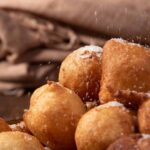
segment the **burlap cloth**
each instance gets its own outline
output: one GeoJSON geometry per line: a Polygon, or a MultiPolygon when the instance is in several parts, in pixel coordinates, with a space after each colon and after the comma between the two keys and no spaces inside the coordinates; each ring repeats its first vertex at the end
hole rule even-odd
{"type": "Polygon", "coordinates": [[[89,0],[0,0],[0,69],[1,73],[0,78],[0,91],[18,89],[34,88],[41,85],[48,79],[53,80],[57,80],[57,75],[61,61],[72,51],[83,45],[94,44],[102,46],[106,40],[112,37],[123,37],[123,38],[144,44],[150,44],[150,36],[149,38],[150,24],[149,22],[150,18],[150,2],[146,0],[134,0],[134,2],[130,0],[89,0]]]}

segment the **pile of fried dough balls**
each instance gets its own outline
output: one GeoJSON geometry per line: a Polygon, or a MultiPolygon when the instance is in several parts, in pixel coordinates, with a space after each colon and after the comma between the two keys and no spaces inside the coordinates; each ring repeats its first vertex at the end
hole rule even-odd
{"type": "Polygon", "coordinates": [[[104,45],[103,49],[97,46],[86,46],[72,52],[61,64],[59,76],[59,82],[49,81],[44,85],[35,90],[31,97],[29,109],[24,113],[22,122],[13,125],[9,125],[2,119],[0,119],[0,150],[13,150],[13,146],[15,150],[49,150],[47,149],[56,150],[150,150],[150,49],[134,43],[130,43],[122,39],[111,39],[104,45]]]}

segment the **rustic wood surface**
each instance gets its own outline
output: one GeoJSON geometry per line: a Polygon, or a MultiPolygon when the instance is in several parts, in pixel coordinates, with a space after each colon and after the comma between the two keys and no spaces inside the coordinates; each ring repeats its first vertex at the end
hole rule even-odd
{"type": "Polygon", "coordinates": [[[19,97],[13,96],[8,96],[0,95],[0,117],[2,117],[8,121],[10,122],[14,120],[21,120],[22,118],[22,114],[23,116],[24,109],[28,109],[29,105],[29,101],[30,97],[29,95],[19,97]]]}

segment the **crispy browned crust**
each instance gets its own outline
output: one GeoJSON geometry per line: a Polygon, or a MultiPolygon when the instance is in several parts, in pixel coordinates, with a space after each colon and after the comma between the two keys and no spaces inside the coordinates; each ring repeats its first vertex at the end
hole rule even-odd
{"type": "Polygon", "coordinates": [[[150,98],[148,101],[144,102],[141,106],[138,111],[138,120],[139,128],[141,133],[145,133],[150,134],[150,98]]]}
{"type": "Polygon", "coordinates": [[[114,98],[123,103],[128,107],[131,107],[137,109],[138,107],[139,106],[144,102],[149,99],[149,97],[147,93],[134,91],[128,90],[120,90],[114,91],[112,88],[108,87],[108,91],[112,94],[114,98]]]}
{"type": "MultiPolygon", "coordinates": [[[[125,103],[130,103],[134,105],[138,101],[138,105],[140,105],[139,103],[143,96],[139,96],[139,94],[135,94],[134,92],[123,92],[122,90],[128,90],[140,92],[148,92],[150,89],[150,51],[149,49],[136,44],[130,43],[126,42],[128,41],[120,40],[113,39],[108,41],[105,45],[103,50],[102,63],[102,70],[101,89],[99,95],[99,97],[102,103],[105,103],[112,100],[116,99],[122,95],[123,95],[127,98],[126,99],[125,103]],[[120,95],[120,92],[115,97],[114,93],[117,92],[117,91],[122,91],[120,95]],[[112,87],[110,88],[115,92],[113,93],[108,89],[108,88],[108,87],[112,87]],[[137,97],[140,101],[136,100],[137,97]]],[[[125,102],[121,100],[123,103],[125,102]]]]}
{"type": "Polygon", "coordinates": [[[149,150],[150,146],[150,137],[147,137],[150,135],[134,134],[133,135],[125,136],[120,138],[111,144],[107,149],[108,150],[149,150]],[[143,137],[145,136],[146,138],[143,137]]]}

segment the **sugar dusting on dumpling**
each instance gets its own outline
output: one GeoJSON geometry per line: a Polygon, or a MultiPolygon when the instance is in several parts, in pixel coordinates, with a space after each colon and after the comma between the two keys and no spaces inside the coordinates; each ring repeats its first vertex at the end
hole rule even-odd
{"type": "Polygon", "coordinates": [[[150,139],[150,134],[142,134],[142,139],[150,139]]]}
{"type": "Polygon", "coordinates": [[[103,51],[101,47],[93,45],[87,45],[89,46],[85,46],[78,49],[81,50],[85,51],[83,50],[85,50],[97,52],[102,52],[103,51]]]}
{"type": "Polygon", "coordinates": [[[125,40],[121,38],[112,38],[111,40],[118,42],[123,44],[126,43],[126,40],[125,40]]]}
{"type": "Polygon", "coordinates": [[[109,102],[105,104],[101,105],[96,108],[98,110],[104,108],[117,107],[121,107],[125,108],[123,104],[116,101],[113,101],[109,102]]]}
{"type": "Polygon", "coordinates": [[[142,134],[142,136],[139,140],[138,143],[143,142],[145,140],[150,140],[150,134],[142,134]]]}
{"type": "Polygon", "coordinates": [[[50,148],[46,147],[44,147],[44,150],[52,150],[50,148]]]}
{"type": "Polygon", "coordinates": [[[17,125],[16,124],[13,124],[9,125],[10,128],[14,130],[18,129],[17,128],[17,125]]]}
{"type": "Polygon", "coordinates": [[[145,93],[150,99],[150,91],[149,91],[145,93]]]}
{"type": "Polygon", "coordinates": [[[136,46],[141,47],[143,46],[137,43],[129,42],[121,38],[113,38],[111,39],[122,44],[127,44],[132,46],[136,46]]]}
{"type": "Polygon", "coordinates": [[[89,46],[85,46],[78,49],[79,50],[81,50],[81,53],[80,58],[87,58],[91,57],[91,53],[85,53],[88,52],[95,52],[96,56],[101,57],[101,55],[103,51],[103,49],[101,47],[93,45],[87,45],[89,46]]]}

